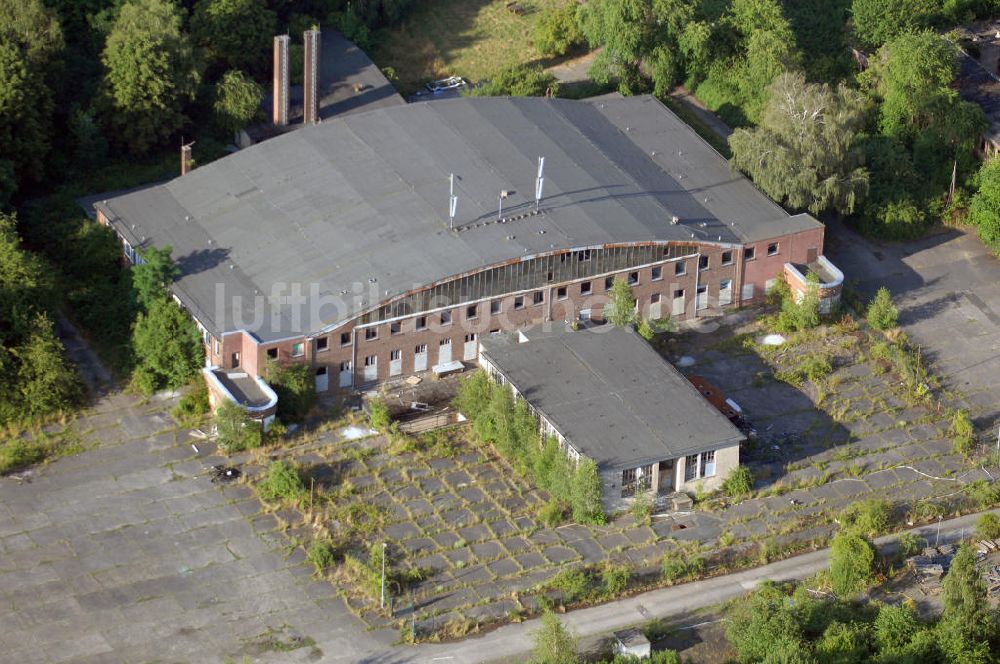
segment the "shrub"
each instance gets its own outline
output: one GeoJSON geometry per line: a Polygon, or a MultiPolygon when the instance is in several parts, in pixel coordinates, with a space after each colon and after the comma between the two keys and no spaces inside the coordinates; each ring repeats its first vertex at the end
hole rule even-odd
{"type": "Polygon", "coordinates": [[[920,552],[921,548],[921,538],[912,532],[903,532],[897,539],[898,554],[903,558],[908,558],[920,552]]]}
{"type": "Polygon", "coordinates": [[[840,514],[839,521],[844,529],[864,537],[873,537],[882,534],[888,530],[891,522],[891,506],[887,501],[880,499],[869,499],[854,503],[845,508],[840,514]]]}
{"type": "Polygon", "coordinates": [[[203,417],[209,410],[209,406],[207,384],[202,376],[196,376],[189,385],[175,407],[171,411],[172,417],[181,425],[187,427],[194,427],[198,425],[203,417]]]}
{"type": "Polygon", "coordinates": [[[391,418],[388,408],[382,399],[373,399],[369,401],[369,423],[372,429],[381,432],[387,431],[389,427],[391,418]]]}
{"type": "Polygon", "coordinates": [[[606,595],[610,597],[615,597],[621,594],[627,588],[630,576],[629,568],[625,565],[615,565],[607,562],[602,570],[602,580],[606,595]]]}
{"type": "Polygon", "coordinates": [[[317,573],[321,574],[328,568],[334,565],[336,558],[336,552],[335,548],[330,540],[322,539],[316,539],[311,544],[306,554],[307,559],[314,567],[317,573]]]}
{"type": "Polygon", "coordinates": [[[547,583],[549,587],[559,591],[562,595],[564,603],[571,603],[583,598],[587,595],[591,580],[586,571],[582,569],[571,569],[562,570],[547,583]]]}
{"type": "Polygon", "coordinates": [[[287,462],[278,460],[270,462],[265,477],[257,483],[256,488],[258,494],[264,501],[279,501],[296,502],[305,497],[306,491],[304,482],[298,470],[287,462]]]}
{"type": "Polygon", "coordinates": [[[746,466],[741,465],[734,468],[726,479],[722,482],[722,491],[729,497],[735,500],[740,499],[750,494],[753,489],[754,479],[751,470],[746,466]]]}
{"type": "Polygon", "coordinates": [[[967,411],[963,409],[955,410],[951,419],[949,432],[953,442],[953,448],[955,452],[967,457],[971,456],[975,449],[976,445],[975,432],[973,424],[967,411]]]}
{"type": "Polygon", "coordinates": [[[985,480],[977,480],[966,485],[963,490],[971,501],[980,511],[991,507],[1000,502],[1000,487],[985,480]]]}
{"type": "Polygon", "coordinates": [[[661,562],[661,572],[663,580],[669,583],[674,582],[683,578],[690,578],[699,575],[704,569],[704,559],[698,556],[685,559],[683,552],[676,551],[666,552],[661,562]]]}
{"type": "Polygon", "coordinates": [[[801,648],[803,641],[802,629],[787,598],[779,587],[770,582],[765,582],[760,589],[744,600],[735,604],[729,614],[726,635],[741,662],[770,662],[793,661],[775,657],[776,653],[801,648]]]}
{"type": "Polygon", "coordinates": [[[654,329],[648,320],[642,319],[638,324],[636,330],[639,335],[640,336],[647,341],[652,341],[656,333],[654,329]]]}
{"type": "Polygon", "coordinates": [[[898,317],[898,311],[893,303],[888,289],[884,286],[879,288],[875,296],[871,301],[868,306],[866,314],[866,319],[870,327],[874,329],[883,331],[897,327],[898,317]]]}
{"type": "Polygon", "coordinates": [[[830,572],[833,591],[842,597],[855,594],[868,588],[872,583],[874,576],[875,550],[868,540],[852,531],[842,531],[835,536],[832,543],[830,555],[830,572]]]}
{"type": "Polygon", "coordinates": [[[274,361],[269,361],[267,368],[267,382],[274,390],[278,398],[277,417],[286,423],[295,422],[301,422],[306,416],[316,401],[315,382],[312,369],[309,365],[299,364],[283,366],[274,361]]]}
{"type": "Polygon", "coordinates": [[[227,453],[233,453],[257,447],[262,443],[262,433],[260,424],[250,418],[246,411],[234,402],[226,398],[217,409],[214,420],[217,432],[217,443],[227,453]]]}
{"type": "Polygon", "coordinates": [[[994,513],[987,513],[982,515],[977,519],[976,526],[976,536],[983,539],[1000,539],[1000,516],[994,513]]]}
{"type": "Polygon", "coordinates": [[[39,462],[45,459],[46,451],[44,447],[33,441],[29,441],[19,438],[15,438],[7,442],[0,443],[0,474],[14,471],[39,462]]]}
{"type": "Polygon", "coordinates": [[[579,28],[576,17],[577,2],[571,0],[559,6],[549,6],[541,11],[536,21],[533,34],[533,39],[535,46],[542,55],[548,57],[561,56],[584,43],[584,37],[579,28]]]}
{"type": "Polygon", "coordinates": [[[605,517],[602,506],[602,486],[598,475],[596,462],[587,458],[582,458],[577,464],[577,468],[573,474],[571,492],[571,501],[573,517],[576,522],[600,525],[605,524],[605,517]]]}
{"type": "Polygon", "coordinates": [[[636,525],[650,525],[653,506],[652,498],[648,492],[643,491],[638,493],[634,499],[630,510],[636,525]]]}
{"type": "Polygon", "coordinates": [[[539,513],[539,518],[544,525],[549,528],[554,528],[560,525],[565,521],[568,511],[568,507],[565,503],[554,498],[550,498],[543,506],[539,513]]]}
{"type": "Polygon", "coordinates": [[[578,646],[574,637],[551,611],[547,611],[543,614],[540,628],[532,633],[533,646],[531,664],[578,664],[578,646]]]}
{"type": "Polygon", "coordinates": [[[555,76],[547,72],[539,65],[515,64],[494,72],[487,81],[483,82],[480,86],[469,89],[466,94],[473,96],[542,96],[548,93],[556,97],[558,90],[558,83],[555,76]]]}

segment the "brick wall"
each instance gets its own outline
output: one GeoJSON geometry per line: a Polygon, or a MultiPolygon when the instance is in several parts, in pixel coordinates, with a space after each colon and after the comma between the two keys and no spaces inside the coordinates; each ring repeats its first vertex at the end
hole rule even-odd
{"type": "Polygon", "coordinates": [[[754,259],[744,261],[743,285],[753,284],[753,295],[751,299],[743,300],[743,304],[758,303],[763,301],[767,282],[780,276],[784,271],[784,262],[805,263],[823,253],[825,226],[754,243],[747,244],[745,248],[754,247],[754,259]],[[768,246],[777,243],[777,254],[768,255],[768,246]]]}

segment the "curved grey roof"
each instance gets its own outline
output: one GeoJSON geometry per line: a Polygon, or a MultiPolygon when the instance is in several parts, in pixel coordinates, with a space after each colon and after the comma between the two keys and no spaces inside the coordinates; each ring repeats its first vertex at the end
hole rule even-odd
{"type": "Polygon", "coordinates": [[[214,333],[248,328],[264,341],[312,333],[329,323],[346,320],[391,296],[480,267],[559,249],[617,243],[696,240],[729,243],[768,238],[819,225],[809,216],[789,217],[652,96],[625,98],[616,95],[585,101],[532,98],[468,98],[406,105],[340,117],[279,136],[201,167],[165,184],[124,195],[96,204],[131,242],[170,245],[183,273],[175,288],[179,296],[214,333]],[[295,320],[294,307],[270,295],[288,296],[287,284],[297,284],[309,302],[327,302],[318,319],[295,320]],[[538,156],[545,156],[545,185],[540,214],[531,215],[538,156]],[[448,230],[448,174],[456,174],[456,230],[448,230]],[[510,192],[503,206],[507,224],[495,223],[499,191],[510,192]],[[242,306],[233,306],[232,295],[242,296],[242,306]],[[254,297],[265,298],[263,306],[253,306],[254,297]]]}

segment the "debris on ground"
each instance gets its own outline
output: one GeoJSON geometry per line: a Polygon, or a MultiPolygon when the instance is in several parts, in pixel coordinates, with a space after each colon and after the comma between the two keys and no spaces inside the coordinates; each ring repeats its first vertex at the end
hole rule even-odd
{"type": "Polygon", "coordinates": [[[220,483],[224,484],[232,482],[238,479],[242,473],[238,468],[221,465],[216,465],[212,467],[212,477],[211,481],[214,483],[220,483]]]}

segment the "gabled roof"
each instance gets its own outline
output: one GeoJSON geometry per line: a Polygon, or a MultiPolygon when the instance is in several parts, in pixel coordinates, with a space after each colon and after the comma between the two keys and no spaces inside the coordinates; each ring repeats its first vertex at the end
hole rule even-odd
{"type": "Polygon", "coordinates": [[[617,243],[687,241],[734,243],[766,239],[820,225],[808,214],[791,217],[762,194],[687,126],[651,96],[624,98],[616,95],[585,101],[533,98],[469,98],[412,104],[343,116],[281,135],[201,167],[167,183],[95,204],[134,245],[170,245],[183,273],[174,290],[213,333],[249,328],[262,341],[316,333],[328,324],[349,319],[391,296],[485,266],[557,250],[617,243]],[[297,283],[317,313],[295,321],[292,306],[269,298],[277,286],[297,283]],[[537,158],[545,156],[544,195],[540,214],[532,215],[537,158]],[[448,230],[448,174],[456,174],[456,230],[448,230]],[[499,191],[510,193],[503,206],[508,223],[495,223],[499,191]]]}
{"type": "Polygon", "coordinates": [[[523,343],[512,342],[512,335],[485,336],[481,342],[483,354],[529,402],[579,451],[606,468],[631,467],[736,445],[744,438],[741,432],[699,394],[693,385],[632,330],[605,325],[574,332],[565,332],[535,337],[530,329],[526,333],[529,340],[523,343]]]}

